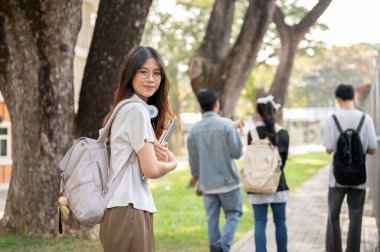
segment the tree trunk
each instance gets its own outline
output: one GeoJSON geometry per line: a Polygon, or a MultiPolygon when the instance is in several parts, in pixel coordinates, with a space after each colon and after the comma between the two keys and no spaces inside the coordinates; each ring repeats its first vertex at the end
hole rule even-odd
{"type": "Polygon", "coordinates": [[[293,65],[295,56],[297,51],[298,41],[288,41],[282,43],[280,51],[279,64],[276,70],[275,76],[271,86],[270,92],[269,93],[275,97],[275,101],[281,104],[285,104],[289,83],[290,78],[293,65]]]}
{"type": "Polygon", "coordinates": [[[0,0],[0,88],[9,109],[12,122],[13,138],[13,162],[12,175],[2,224],[13,232],[29,235],[43,235],[56,233],[57,227],[57,202],[60,180],[58,165],[59,161],[72,141],[73,119],[74,115],[73,86],[73,66],[74,48],[81,21],[81,1],[70,1],[66,0],[54,1],[45,0],[35,1],[14,1],[0,0]]]}
{"type": "MultiPolygon", "coordinates": [[[[290,26],[285,23],[285,18],[280,8],[276,6],[274,15],[272,16],[281,41],[281,47],[279,59],[279,64],[276,70],[275,76],[270,89],[270,93],[274,96],[276,101],[283,105],[285,104],[290,78],[297,49],[299,43],[303,40],[305,35],[327,8],[332,0],[319,0],[317,4],[305,16],[297,25],[290,26]]],[[[277,115],[277,120],[282,121],[282,110],[277,115]]]]}
{"type": "Polygon", "coordinates": [[[76,118],[76,129],[75,134],[77,137],[82,136],[97,138],[99,129],[105,116],[110,110],[115,88],[119,79],[120,71],[126,53],[134,46],[140,43],[146,20],[152,0],[116,0],[114,1],[100,1],[98,14],[93,37],[84,73],[80,95],[79,106],[78,112],[76,118]]]}
{"type": "Polygon", "coordinates": [[[233,14],[234,2],[227,0],[216,0],[213,9],[202,45],[197,54],[190,59],[189,66],[189,74],[191,81],[193,92],[196,94],[203,88],[213,89],[219,94],[221,106],[221,115],[231,118],[238,98],[246,80],[255,63],[257,54],[260,48],[262,40],[270,22],[271,22],[275,4],[275,0],[250,0],[248,9],[245,16],[243,25],[237,40],[231,49],[230,46],[230,38],[233,19],[233,14]]]}

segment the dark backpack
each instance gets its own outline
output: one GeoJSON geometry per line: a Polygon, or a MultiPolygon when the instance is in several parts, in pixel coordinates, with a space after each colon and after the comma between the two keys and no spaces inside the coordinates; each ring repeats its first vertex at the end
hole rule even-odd
{"type": "Polygon", "coordinates": [[[364,122],[365,116],[363,112],[363,115],[356,130],[352,129],[347,129],[343,131],[340,125],[336,116],[334,114],[333,117],[334,121],[339,131],[340,135],[337,142],[336,150],[334,154],[333,161],[333,170],[335,178],[338,183],[342,185],[358,185],[363,184],[366,180],[366,175],[365,160],[366,156],[363,151],[361,139],[359,134],[364,122]]]}

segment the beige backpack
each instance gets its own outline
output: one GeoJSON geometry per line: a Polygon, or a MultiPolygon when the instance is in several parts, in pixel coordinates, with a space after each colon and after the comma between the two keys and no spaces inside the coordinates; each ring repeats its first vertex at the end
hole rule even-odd
{"type": "MultiPolygon", "coordinates": [[[[244,167],[241,173],[241,177],[245,191],[251,193],[267,193],[267,194],[276,192],[279,182],[281,174],[281,170],[280,167],[282,162],[279,153],[278,148],[271,143],[268,138],[260,139],[256,128],[250,130],[252,138],[251,144],[247,146],[245,155],[244,156],[244,167]]],[[[280,129],[276,126],[276,132],[280,129]]]]}

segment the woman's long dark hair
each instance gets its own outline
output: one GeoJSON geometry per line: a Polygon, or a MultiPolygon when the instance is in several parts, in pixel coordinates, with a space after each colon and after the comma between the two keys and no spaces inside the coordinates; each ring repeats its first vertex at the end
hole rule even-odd
{"type": "Polygon", "coordinates": [[[132,83],[133,78],[137,72],[148,59],[153,58],[157,63],[161,72],[162,76],[159,88],[147,101],[148,104],[156,106],[158,110],[158,114],[156,118],[153,122],[155,129],[155,134],[158,139],[165,128],[165,125],[174,115],[169,106],[168,97],[170,83],[168,79],[162,58],[156,50],[150,47],[138,46],[134,46],[128,53],[125,58],[124,64],[122,68],[120,80],[115,91],[111,110],[105,118],[103,124],[105,125],[117,105],[123,100],[132,97],[135,92],[132,83]]]}
{"type": "Polygon", "coordinates": [[[262,103],[257,103],[256,108],[256,110],[262,118],[265,125],[266,130],[268,138],[273,145],[277,145],[277,141],[275,125],[275,109],[271,102],[267,102],[266,104],[262,103]]]}

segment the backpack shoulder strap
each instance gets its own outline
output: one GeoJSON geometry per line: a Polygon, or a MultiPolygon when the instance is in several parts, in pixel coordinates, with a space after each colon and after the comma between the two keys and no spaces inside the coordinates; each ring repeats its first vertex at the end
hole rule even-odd
{"type": "Polygon", "coordinates": [[[358,135],[359,134],[362,127],[363,126],[366,114],[364,112],[363,114],[360,121],[356,131],[357,131],[358,135]]]}
{"type": "Polygon", "coordinates": [[[122,179],[131,159],[133,155],[136,155],[135,151],[132,151],[132,152],[127,160],[126,164],[122,167],[112,181],[110,180],[113,178],[109,177],[110,181],[107,181],[106,189],[105,194],[106,192],[106,202],[110,202],[109,201],[113,195],[115,190],[116,190],[122,179]]]}
{"type": "Polygon", "coordinates": [[[250,133],[252,138],[252,142],[260,140],[260,138],[258,134],[257,128],[255,127],[250,129],[250,133]]]}
{"type": "Polygon", "coordinates": [[[97,142],[105,142],[111,128],[112,123],[118,111],[125,105],[132,102],[139,102],[136,100],[132,98],[134,97],[127,99],[126,99],[120,102],[119,103],[115,108],[106,124],[103,128],[99,130],[99,136],[97,142]]]}
{"type": "Polygon", "coordinates": [[[344,133],[343,132],[343,131],[340,124],[339,123],[339,122],[335,114],[333,114],[332,117],[337,127],[340,134],[344,133]]]}

